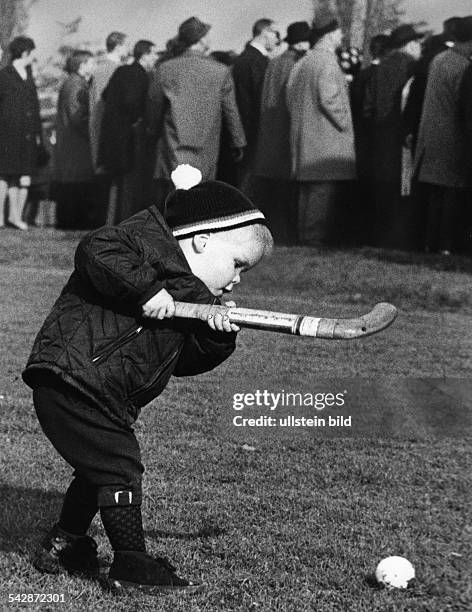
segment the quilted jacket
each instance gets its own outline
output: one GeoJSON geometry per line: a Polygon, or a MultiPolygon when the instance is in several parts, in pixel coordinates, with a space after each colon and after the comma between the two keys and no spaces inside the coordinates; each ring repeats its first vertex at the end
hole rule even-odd
{"type": "Polygon", "coordinates": [[[115,227],[103,227],[87,235],[80,243],[76,251],[74,271],[39,332],[23,375],[24,382],[33,388],[40,385],[45,373],[53,373],[88,396],[108,417],[125,426],[131,425],[137,418],[140,408],[160,394],[172,375],[180,376],[193,375],[212,369],[227,358],[235,348],[235,333],[213,332],[204,322],[179,320],[155,321],[141,317],[142,305],[164,287],[176,300],[211,304],[215,299],[203,282],[193,275],[179,246],[157,209],[152,207],[137,214],[115,227]]]}

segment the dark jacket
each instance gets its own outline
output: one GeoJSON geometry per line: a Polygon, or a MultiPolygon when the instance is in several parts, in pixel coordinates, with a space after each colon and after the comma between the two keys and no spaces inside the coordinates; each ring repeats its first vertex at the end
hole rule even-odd
{"type": "Polygon", "coordinates": [[[289,48],[281,55],[271,60],[268,65],[264,80],[261,102],[261,113],[257,144],[255,163],[255,174],[263,177],[275,179],[289,179],[291,174],[290,143],[290,117],[286,102],[286,86],[291,70],[300,57],[294,49],[289,48]]]}
{"type": "Polygon", "coordinates": [[[46,371],[53,372],[70,385],[87,395],[103,413],[120,424],[129,425],[135,421],[141,408],[161,393],[172,374],[179,376],[194,375],[214,368],[231,354],[235,347],[235,334],[215,332],[202,322],[171,320],[157,321],[141,318],[141,306],[163,287],[178,301],[210,303],[215,299],[203,282],[193,275],[177,242],[156,208],[152,207],[139,213],[117,226],[102,228],[86,236],[77,247],[74,271],[37,336],[23,376],[24,381],[33,388],[39,384],[46,371]]]}
{"type": "Polygon", "coordinates": [[[36,167],[37,143],[41,138],[41,124],[38,99],[36,87],[31,75],[24,81],[13,66],[9,65],[0,71],[0,175],[31,175],[36,167]]]}
{"type": "Polygon", "coordinates": [[[137,61],[130,65],[121,66],[116,69],[102,95],[104,102],[104,107],[101,127],[98,160],[98,166],[103,165],[106,171],[113,176],[124,174],[133,170],[135,166],[135,147],[139,129],[145,114],[147,92],[149,87],[149,78],[147,72],[137,61]]]}
{"type": "Polygon", "coordinates": [[[56,126],[56,138],[55,157],[56,179],[59,183],[83,183],[90,182],[93,177],[93,172],[88,125],[89,121],[88,86],[87,81],[81,76],[75,73],[69,75],[61,86],[58,99],[56,126]]]}
{"type": "Polygon", "coordinates": [[[459,92],[458,107],[459,105],[459,116],[458,118],[462,126],[465,140],[465,166],[468,179],[468,185],[472,187],[472,61],[464,73],[459,92]]]}
{"type": "Polygon", "coordinates": [[[249,148],[255,146],[259,126],[262,92],[265,73],[268,65],[268,57],[264,56],[258,49],[248,44],[244,50],[235,60],[233,66],[233,75],[236,93],[236,99],[249,148]]]}
{"type": "Polygon", "coordinates": [[[378,181],[396,184],[400,193],[402,146],[404,142],[405,131],[402,119],[401,101],[403,88],[414,73],[416,65],[415,59],[404,51],[395,50],[383,59],[382,63],[375,71],[366,91],[364,102],[364,117],[372,122],[374,133],[373,142],[374,178],[378,181]]]}

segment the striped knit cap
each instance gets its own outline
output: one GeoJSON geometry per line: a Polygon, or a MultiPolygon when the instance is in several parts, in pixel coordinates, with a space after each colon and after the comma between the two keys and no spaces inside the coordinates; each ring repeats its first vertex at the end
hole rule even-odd
{"type": "Polygon", "coordinates": [[[172,180],[176,188],[167,198],[165,218],[173,233],[176,238],[185,238],[199,233],[224,231],[257,223],[266,224],[265,217],[243,193],[231,185],[218,181],[209,181],[201,182],[201,172],[185,163],[179,166],[171,175],[172,180]]]}

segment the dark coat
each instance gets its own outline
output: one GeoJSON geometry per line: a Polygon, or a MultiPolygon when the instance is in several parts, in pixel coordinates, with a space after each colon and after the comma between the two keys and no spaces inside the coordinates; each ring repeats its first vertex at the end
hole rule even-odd
{"type": "Polygon", "coordinates": [[[374,134],[373,141],[374,179],[380,182],[394,183],[400,192],[402,148],[405,136],[405,131],[402,119],[402,90],[409,79],[413,76],[416,64],[415,58],[404,52],[395,50],[382,60],[382,62],[375,72],[366,91],[364,103],[364,117],[373,123],[374,134]]]}
{"type": "Polygon", "coordinates": [[[55,159],[56,179],[58,183],[86,183],[91,181],[93,177],[93,172],[89,134],[89,117],[88,84],[84,78],[77,74],[70,74],[63,83],[59,92],[56,125],[56,136],[55,159]]]}
{"type": "Polygon", "coordinates": [[[31,175],[36,167],[37,145],[41,139],[41,124],[38,99],[36,87],[31,75],[24,81],[13,66],[9,65],[0,71],[0,175],[31,175]]]}
{"type": "Polygon", "coordinates": [[[113,176],[121,175],[131,171],[135,168],[136,137],[145,114],[147,92],[149,87],[149,78],[147,72],[137,61],[132,64],[118,67],[110,78],[109,82],[102,95],[105,103],[100,134],[100,141],[98,159],[98,166],[104,166],[107,173],[113,176]]]}
{"type": "Polygon", "coordinates": [[[268,57],[264,56],[258,49],[248,44],[244,50],[235,60],[232,68],[236,91],[236,100],[246,136],[249,149],[255,147],[258,133],[260,117],[260,110],[264,77],[269,62],[268,57]]]}
{"type": "Polygon", "coordinates": [[[169,178],[172,171],[180,164],[186,163],[198,168],[202,172],[203,180],[215,179],[220,143],[221,126],[223,121],[230,137],[232,147],[237,148],[243,147],[246,142],[235,99],[233,80],[229,68],[197,52],[187,51],[181,55],[159,65],[152,80],[148,98],[147,122],[149,130],[157,139],[155,178],[169,178]]]}
{"type": "Polygon", "coordinates": [[[291,143],[292,177],[299,181],[335,181],[352,180],[356,177],[353,127],[347,81],[338,63],[336,55],[322,38],[292,69],[287,86],[287,106],[290,114],[291,128],[291,143]]]}
{"type": "Polygon", "coordinates": [[[465,157],[466,173],[468,177],[468,182],[469,186],[472,186],[472,61],[464,73],[459,93],[458,105],[459,111],[459,120],[462,125],[462,127],[465,139],[465,157]]]}
{"type": "Polygon", "coordinates": [[[286,86],[291,71],[299,57],[294,49],[289,49],[281,55],[271,60],[268,65],[264,80],[261,103],[261,112],[255,162],[255,174],[263,177],[275,179],[289,179],[291,171],[290,144],[290,117],[286,102],[286,86]]]}
{"type": "Polygon", "coordinates": [[[39,384],[45,372],[52,372],[90,398],[104,414],[120,424],[129,425],[135,421],[141,408],[161,393],[172,374],[179,376],[194,375],[214,368],[231,354],[235,347],[235,333],[213,332],[205,323],[174,320],[155,321],[141,318],[141,306],[164,287],[176,300],[211,304],[215,299],[203,282],[193,275],[181,249],[156,208],[152,207],[139,213],[117,226],[102,228],[86,236],[77,247],[74,271],[37,336],[23,376],[24,381],[33,388],[39,384]]]}
{"type": "Polygon", "coordinates": [[[459,92],[463,76],[470,63],[468,56],[472,51],[472,44],[457,43],[455,47],[436,56],[431,63],[415,157],[415,174],[420,182],[456,188],[464,188],[467,182],[465,158],[465,141],[463,129],[458,112],[459,92]]]}

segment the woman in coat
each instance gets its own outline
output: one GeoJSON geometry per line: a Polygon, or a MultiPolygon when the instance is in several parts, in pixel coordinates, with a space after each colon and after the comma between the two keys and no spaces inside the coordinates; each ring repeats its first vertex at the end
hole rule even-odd
{"type": "Polygon", "coordinates": [[[41,144],[41,124],[38,97],[31,70],[33,60],[34,40],[24,37],[17,37],[8,45],[12,63],[0,71],[0,227],[4,226],[4,207],[7,194],[9,205],[9,225],[18,229],[27,229],[27,224],[21,219],[33,172],[36,166],[38,148],[41,144]]]}
{"type": "Polygon", "coordinates": [[[93,170],[89,134],[88,80],[92,74],[94,63],[92,54],[88,51],[75,51],[67,61],[66,68],[68,75],[59,92],[57,115],[55,160],[57,191],[57,229],[86,229],[91,227],[93,214],[93,170]]]}

